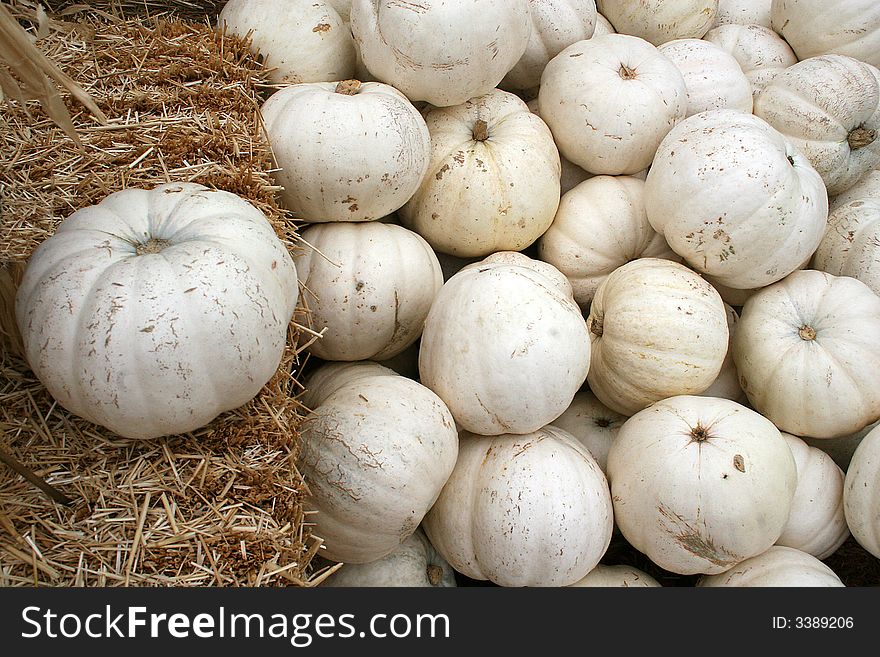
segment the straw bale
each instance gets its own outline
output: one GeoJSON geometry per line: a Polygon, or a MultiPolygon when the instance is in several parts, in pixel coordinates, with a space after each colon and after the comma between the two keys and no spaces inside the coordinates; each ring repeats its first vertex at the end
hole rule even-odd
{"type": "MultiPolygon", "coordinates": [[[[14,322],[14,290],[29,255],[72,211],[97,202],[110,192],[129,187],[151,187],[167,181],[193,181],[242,195],[263,211],[291,252],[298,248],[297,230],[278,205],[271,175],[273,160],[258,118],[265,73],[242,39],[213,32],[207,22],[188,23],[171,14],[157,19],[116,19],[75,8],[69,15],[53,15],[34,43],[67,75],[89,94],[108,120],[104,126],[63,88],[61,94],[83,147],[79,147],[46,114],[38,102],[5,101],[0,112],[0,420],[0,449],[73,501],[68,507],[57,503],[0,462],[0,585],[59,586],[257,586],[310,585],[308,566],[320,543],[310,534],[303,502],[306,486],[296,467],[302,409],[298,401],[300,373],[306,359],[298,344],[299,327],[291,323],[287,348],[277,373],[252,402],[189,434],[150,441],[129,441],[64,411],[51,397],[24,363],[14,322]]],[[[19,16],[35,4],[19,2],[12,5],[19,16]]],[[[143,5],[201,6],[207,3],[149,3],[143,5]]]]}

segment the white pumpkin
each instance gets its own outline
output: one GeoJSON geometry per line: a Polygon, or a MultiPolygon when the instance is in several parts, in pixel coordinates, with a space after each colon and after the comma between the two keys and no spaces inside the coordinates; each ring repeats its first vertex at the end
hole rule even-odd
{"type": "Polygon", "coordinates": [[[776,544],[801,550],[819,559],[825,559],[833,554],[850,536],[843,508],[844,473],[825,452],[809,445],[799,437],[783,432],[782,436],[789,445],[797,465],[798,482],[787,523],[776,544]]]}
{"type": "Polygon", "coordinates": [[[497,251],[519,251],[533,243],[551,224],[559,203],[560,191],[560,166],[559,155],[550,130],[538,116],[530,112],[526,103],[513,94],[499,90],[495,90],[454,107],[428,109],[426,118],[432,145],[430,164],[422,184],[399,213],[402,223],[424,237],[435,250],[461,257],[483,257],[497,251]]]}
{"type": "Polygon", "coordinates": [[[397,210],[416,192],[427,170],[431,152],[430,135],[421,114],[400,92],[385,83],[350,81],[336,83],[319,83],[288,86],[276,92],[263,104],[261,111],[268,137],[279,168],[273,175],[283,188],[281,199],[295,218],[313,222],[376,220],[397,210]]]}
{"type": "Polygon", "coordinates": [[[880,163],[880,70],[856,59],[832,54],[805,59],[774,76],[755,98],[754,113],[782,133],[801,151],[823,178],[829,195],[836,195],[846,190],[880,163]]]}
{"type": "Polygon", "coordinates": [[[306,386],[315,388],[308,400],[313,410],[301,424],[302,445],[299,468],[309,488],[306,505],[311,513],[312,535],[323,540],[322,555],[329,560],[352,563],[373,562],[390,554],[415,531],[427,511],[434,503],[454,467],[458,451],[458,438],[453,418],[444,403],[429,389],[374,363],[364,362],[339,367],[335,364],[325,365],[330,371],[317,370],[306,386]]]}
{"type": "Polygon", "coordinates": [[[572,286],[575,300],[585,308],[591,302],[600,283],[614,270],[630,261],[643,257],[663,258],[680,261],[680,257],[670,249],[663,238],[653,230],[647,220],[643,199],[644,180],[629,176],[603,176],[591,177],[563,195],[553,222],[538,242],[538,257],[554,266],[565,274],[572,286]]]}
{"type": "Polygon", "coordinates": [[[880,199],[880,164],[878,167],[862,176],[854,185],[840,194],[836,195],[829,199],[829,210],[832,212],[842,205],[848,204],[852,201],[870,198],[875,199],[880,199]]]}
{"type": "MultiPolygon", "coordinates": [[[[594,176],[560,155],[561,172],[560,181],[560,192],[562,196],[577,185],[594,176]]],[[[530,111],[536,115],[540,116],[537,96],[526,103],[530,111]]]]}
{"type": "Polygon", "coordinates": [[[677,67],[648,42],[637,37],[620,34],[608,34],[572,44],[551,60],[544,70],[538,96],[539,113],[551,130],[562,156],[591,173],[613,175],[637,173],[650,165],[657,147],[669,130],[686,115],[687,93],[684,80],[677,67]]]}
{"type": "Polygon", "coordinates": [[[331,2],[319,0],[228,0],[219,14],[218,27],[243,38],[251,32],[251,48],[265,58],[269,79],[275,84],[292,84],[343,80],[353,77],[355,70],[355,47],[350,30],[331,2]]]}
{"type": "Polygon", "coordinates": [[[718,282],[714,277],[703,274],[703,278],[709,282],[719,293],[726,304],[735,307],[741,307],[745,302],[758,288],[750,289],[741,289],[728,287],[718,282]]]}
{"type": "Polygon", "coordinates": [[[705,40],[714,44],[730,54],[737,61],[751,86],[753,96],[757,95],[770,80],[780,72],[793,65],[798,61],[790,47],[778,34],[768,27],[757,25],[724,24],[712,29],[704,36],[705,40]]]}
{"type": "Polygon", "coordinates": [[[656,45],[678,38],[701,38],[714,24],[718,9],[719,0],[597,0],[597,8],[610,22],[619,33],[633,35],[644,39],[656,45]]]}
{"type": "Polygon", "coordinates": [[[752,25],[770,27],[770,20],[771,0],[719,0],[714,27],[727,24],[752,25]]]}
{"type": "Polygon", "coordinates": [[[520,435],[481,436],[465,432],[461,433],[459,457],[453,472],[438,499],[425,518],[423,527],[431,542],[456,571],[476,580],[488,580],[502,586],[566,586],[578,581],[597,565],[609,545],[612,533],[612,504],[606,479],[593,458],[570,434],[553,427],[545,427],[536,432],[520,435]]]}
{"type": "Polygon", "coordinates": [[[572,296],[570,285],[561,273],[550,265],[518,253],[500,252],[462,269],[445,283],[429,312],[421,339],[419,365],[421,381],[443,399],[462,428],[483,435],[532,432],[551,422],[564,412],[585,380],[590,364],[590,340],[584,319],[572,296]]]}
{"type": "Polygon", "coordinates": [[[762,415],[728,399],[677,395],[658,402],[630,417],[622,426],[610,450],[607,469],[614,505],[615,522],[628,542],[662,568],[680,574],[721,573],[773,546],[785,526],[797,484],[796,466],[792,453],[776,427],[762,415]]]}
{"type": "Polygon", "coordinates": [[[435,106],[452,106],[491,92],[525,53],[532,32],[528,0],[475,0],[451,3],[434,0],[422,0],[418,3],[400,2],[396,0],[353,0],[351,10],[351,28],[365,66],[376,78],[394,86],[414,101],[424,100],[435,106]]]}
{"type": "Polygon", "coordinates": [[[736,59],[717,45],[702,39],[687,38],[669,41],[658,47],[659,51],[673,62],[680,71],[685,81],[688,102],[686,116],[712,109],[729,108],[751,113],[752,109],[752,91],[750,83],[736,59]]]}
{"type": "Polygon", "coordinates": [[[702,396],[726,398],[744,405],[748,405],[748,399],[741,387],[730,347],[739,319],[739,314],[725,301],[725,307],[729,337],[728,348],[719,373],[715,380],[708,388],[696,394],[702,396]]]}
{"type": "Polygon", "coordinates": [[[593,37],[608,34],[616,33],[616,31],[607,18],[597,11],[597,14],[593,37]]]}
{"type": "Polygon", "coordinates": [[[880,5],[874,0],[771,0],[771,26],[791,45],[800,60],[818,55],[836,53],[851,56],[880,68],[880,5]]]}
{"type": "Polygon", "coordinates": [[[584,390],[577,393],[569,407],[557,418],[553,421],[552,425],[567,432],[577,439],[591,454],[596,460],[601,470],[605,473],[608,453],[614,438],[627,417],[608,408],[589,390],[584,390]]]}
{"type": "Polygon", "coordinates": [[[399,545],[397,549],[379,560],[363,564],[344,564],[335,572],[322,582],[323,587],[457,587],[454,570],[435,550],[420,527],[414,533],[399,545]]]}
{"type": "Polygon", "coordinates": [[[595,0],[529,0],[531,23],[531,34],[525,53],[507,74],[502,82],[502,87],[514,90],[524,90],[536,87],[540,84],[541,76],[547,63],[562,50],[575,42],[590,38],[594,32],[597,14],[595,0]]]}
{"type": "Polygon", "coordinates": [[[593,300],[587,320],[591,342],[591,361],[588,377],[590,389],[606,406],[624,415],[631,415],[653,403],[670,396],[699,393],[710,386],[719,374],[726,354],[729,336],[724,304],[716,290],[694,272],[681,264],[656,258],[642,258],[628,263],[613,271],[600,285],[593,300]]]}
{"type": "Polygon", "coordinates": [[[821,177],[792,143],[761,119],[740,111],[720,108],[692,116],[676,126],[661,143],[646,180],[644,197],[648,220],[656,231],[664,236],[669,246],[697,271],[728,287],[747,289],[762,287],[781,279],[809,259],[822,239],[828,212],[827,194],[821,177]]]}
{"type": "Polygon", "coordinates": [[[829,438],[853,433],[880,418],[880,300],[864,283],[853,278],[833,275],[813,270],[795,271],[781,281],[757,292],[748,299],[742,309],[739,324],[733,338],[732,349],[741,384],[753,407],[771,420],[782,430],[796,435],[829,438]]]}
{"type": "Polygon", "coordinates": [[[71,412],[128,438],[144,439],[196,430],[220,414],[250,401],[277,371],[287,339],[287,329],[298,299],[297,275],[290,255],[263,213],[239,196],[193,183],[170,183],[147,190],[132,188],[113,193],[97,204],[74,212],[32,253],[16,296],[16,318],[29,366],[59,404],[71,412]]]}
{"type": "MultiPolygon", "coordinates": [[[[418,339],[430,307],[443,282],[442,272],[436,256],[425,240],[415,233],[397,225],[378,222],[354,223],[311,224],[300,236],[306,245],[294,258],[298,276],[304,287],[303,308],[297,318],[299,323],[323,335],[308,347],[311,353],[325,360],[383,360],[399,354],[418,339]]],[[[311,335],[303,333],[300,340],[311,340],[311,335]]]]}
{"type": "Polygon", "coordinates": [[[828,225],[824,236],[812,259],[811,267],[838,276],[847,276],[855,278],[866,284],[875,294],[880,295],[880,197],[857,200],[840,206],[829,214],[828,225]]]}
{"type": "Polygon", "coordinates": [[[838,466],[845,472],[847,471],[853,454],[863,438],[872,430],[876,427],[880,425],[880,421],[871,424],[858,431],[848,435],[834,438],[823,438],[801,437],[808,445],[820,449],[831,457],[838,466]]]}
{"type": "Polygon", "coordinates": [[[575,587],[599,587],[603,588],[614,587],[660,587],[661,585],[654,577],[634,567],[623,565],[609,565],[599,564],[583,578],[570,586],[575,587]]]}
{"type": "Polygon", "coordinates": [[[845,515],[850,531],[858,543],[875,557],[880,558],[880,427],[874,427],[861,441],[855,451],[846,473],[844,488],[844,507],[845,515]]]}
{"type": "Polygon", "coordinates": [[[805,552],[793,548],[781,546],[773,546],[763,553],[746,560],[726,572],[716,575],[702,576],[695,586],[702,587],[844,587],[843,583],[833,570],[817,558],[805,552]]]}

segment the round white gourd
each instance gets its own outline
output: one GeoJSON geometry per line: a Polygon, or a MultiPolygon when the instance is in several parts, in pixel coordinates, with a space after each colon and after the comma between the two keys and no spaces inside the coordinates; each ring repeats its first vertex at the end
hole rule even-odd
{"type": "Polygon", "coordinates": [[[700,587],[844,587],[843,583],[833,570],[814,556],[793,548],[781,546],[773,546],[763,553],[742,562],[725,573],[700,577],[696,585],[700,587]]]}
{"type": "Polygon", "coordinates": [[[636,568],[624,565],[607,565],[599,564],[583,578],[570,586],[575,587],[600,587],[604,588],[611,587],[660,587],[661,585],[654,577],[636,568]]]}
{"type": "Polygon", "coordinates": [[[728,108],[752,113],[752,91],[750,83],[736,59],[717,45],[702,39],[687,38],[671,40],[659,46],[658,50],[673,62],[682,74],[687,90],[687,105],[686,116],[713,109],[728,108]]]}
{"type": "Polygon", "coordinates": [[[606,467],[608,453],[614,438],[627,417],[608,408],[589,390],[584,390],[577,393],[569,407],[557,418],[553,421],[552,425],[567,432],[576,438],[593,455],[604,474],[606,467]]]}
{"type": "Polygon", "coordinates": [[[674,395],[695,394],[708,388],[719,374],[727,349],[729,335],[724,304],[716,290],[693,271],[678,263],[654,258],[642,258],[628,263],[613,271],[600,285],[593,300],[587,320],[591,342],[591,361],[588,377],[590,389],[606,406],[624,415],[630,415],[657,401],[674,395]]]}
{"type": "Polygon", "coordinates": [[[720,0],[597,0],[597,8],[610,22],[617,32],[637,36],[657,45],[678,38],[701,38],[714,24],[720,0]]]}
{"type": "Polygon", "coordinates": [[[277,91],[262,105],[261,112],[279,169],[273,174],[283,188],[281,199],[296,218],[311,222],[350,221],[367,221],[379,219],[399,209],[417,190],[427,170],[431,154],[431,140],[426,124],[418,110],[398,91],[389,85],[373,82],[344,81],[339,83],[319,83],[289,86],[277,91]]]}
{"type": "Polygon", "coordinates": [[[832,212],[842,205],[858,200],[870,198],[875,199],[880,199],[880,164],[878,167],[862,176],[854,185],[843,192],[830,198],[829,203],[829,210],[832,212]]]}
{"type": "Polygon", "coordinates": [[[880,309],[880,298],[863,283],[853,278],[833,275],[813,270],[795,271],[782,281],[757,291],[744,304],[731,347],[741,384],[753,407],[774,422],[781,430],[800,436],[830,438],[853,433],[880,418],[880,309]]]}
{"type": "Polygon", "coordinates": [[[351,78],[355,71],[355,46],[350,30],[331,2],[319,0],[228,0],[219,14],[218,27],[243,38],[250,33],[251,48],[265,58],[269,79],[275,84],[293,84],[342,80],[351,78]]]}
{"type": "Polygon", "coordinates": [[[867,285],[875,294],[880,295],[880,197],[860,199],[840,206],[829,214],[828,225],[824,236],[812,259],[811,268],[824,271],[837,276],[847,276],[858,279],[867,285]]]}
{"type": "Polygon", "coordinates": [[[683,77],[676,66],[647,41],[630,35],[608,34],[572,44],[551,60],[544,70],[538,96],[539,113],[551,130],[562,156],[591,173],[614,175],[636,173],[648,167],[661,140],[677,122],[684,118],[687,106],[687,92],[683,77]]]}
{"type": "MultiPolygon", "coordinates": [[[[560,155],[561,172],[560,181],[560,194],[563,195],[577,185],[594,176],[560,155]]],[[[536,115],[540,116],[537,96],[526,103],[530,111],[536,115]]]]}
{"type": "Polygon", "coordinates": [[[762,287],[781,279],[809,259],[822,239],[828,213],[827,194],[821,177],[792,143],[760,118],[740,111],[722,109],[708,111],[688,118],[673,128],[660,145],[646,179],[644,197],[648,220],[657,232],[663,234],[668,244],[695,270],[728,287],[747,289],[762,287]]]}
{"type": "Polygon", "coordinates": [[[621,428],[609,452],[607,473],[611,488],[615,520],[626,540],[662,568],[679,574],[720,573],[766,550],[777,540],[786,523],[797,482],[796,465],[790,449],[773,423],[754,411],[727,399],[677,395],[660,401],[630,417],[621,428]]]}
{"type": "Polygon", "coordinates": [[[393,0],[353,0],[351,11],[351,28],[366,67],[376,78],[397,88],[413,101],[425,100],[435,106],[452,106],[490,92],[520,59],[526,50],[531,32],[531,24],[528,0],[471,0],[467,2],[446,2],[435,0],[421,0],[418,4],[393,0]]]}
{"type": "Polygon", "coordinates": [[[298,299],[297,275],[290,255],[263,213],[239,196],[193,183],[170,183],[147,190],[132,188],[113,193],[97,204],[72,213],[31,255],[16,297],[16,318],[29,366],[59,404],[75,414],[128,438],[144,439],[196,430],[220,414],[250,401],[277,371],[287,339],[287,329],[298,299]]]}
{"type": "Polygon", "coordinates": [[[757,25],[724,24],[714,28],[705,35],[704,39],[720,47],[736,59],[751,86],[753,96],[757,95],[770,80],[780,72],[793,65],[798,61],[790,47],[778,34],[768,27],[757,25]]]}
{"type": "Polygon", "coordinates": [[[644,180],[630,176],[601,176],[593,177],[578,185],[563,195],[553,222],[538,242],[538,257],[554,266],[565,274],[572,286],[575,300],[584,307],[591,302],[600,283],[615,269],[642,256],[681,261],[680,257],[670,249],[663,238],[648,223],[643,200],[644,180]]]}
{"type": "Polygon", "coordinates": [[[302,445],[299,468],[310,490],[305,504],[314,512],[312,534],[324,540],[322,554],[329,560],[352,563],[368,563],[387,556],[415,531],[427,511],[434,503],[454,467],[458,451],[458,436],[453,418],[445,404],[427,388],[376,364],[366,361],[339,368],[333,364],[322,366],[333,369],[324,374],[320,368],[307,382],[307,387],[317,387],[308,400],[313,410],[301,424],[302,445]]]}
{"type": "Polygon", "coordinates": [[[585,380],[590,364],[590,342],[587,328],[579,308],[572,297],[570,285],[561,273],[550,265],[518,253],[500,252],[462,269],[443,285],[429,312],[421,338],[419,365],[421,382],[436,392],[446,403],[463,429],[483,435],[532,432],[551,422],[564,412],[585,380]]]}
{"type": "Polygon", "coordinates": [[[825,452],[809,445],[798,437],[782,432],[783,437],[789,445],[797,465],[798,482],[787,523],[776,544],[801,550],[821,560],[831,556],[850,536],[843,507],[844,473],[825,452]]]}
{"type": "Polygon", "coordinates": [[[719,373],[715,380],[708,388],[697,394],[701,396],[726,398],[744,405],[748,405],[748,399],[741,387],[730,347],[739,319],[737,312],[725,301],[725,307],[729,338],[727,351],[719,373]]]}
{"type": "Polygon", "coordinates": [[[616,31],[609,21],[602,14],[597,12],[595,27],[592,37],[615,33],[616,31]]]}
{"type": "Polygon", "coordinates": [[[432,145],[430,164],[423,182],[399,212],[402,224],[424,236],[435,250],[461,257],[482,257],[498,251],[519,251],[533,243],[551,224],[559,203],[560,191],[560,159],[551,132],[541,118],[530,112],[526,103],[513,94],[498,89],[454,107],[431,108],[425,114],[432,145]]]}
{"type": "Polygon", "coordinates": [[[501,86],[515,90],[524,90],[536,87],[540,84],[541,76],[546,65],[552,58],[565,48],[578,41],[590,38],[594,32],[597,14],[595,0],[529,0],[531,27],[531,34],[525,53],[506,75],[501,86]]]}
{"type": "MultiPolygon", "coordinates": [[[[325,360],[383,360],[397,355],[418,339],[430,307],[443,282],[442,272],[436,256],[425,240],[415,233],[397,225],[378,222],[354,223],[337,222],[325,224],[314,224],[303,231],[301,237],[307,245],[296,255],[295,262],[299,279],[304,284],[303,307],[297,322],[323,334],[321,338],[311,343],[309,352],[325,360]]],[[[301,340],[311,340],[311,334],[303,334],[301,340]]]]}
{"type": "Polygon", "coordinates": [[[841,469],[845,472],[847,471],[853,454],[863,438],[872,430],[876,427],[880,425],[880,421],[871,424],[858,431],[844,436],[833,438],[823,438],[801,437],[809,445],[817,448],[828,454],[841,469]]]}
{"type": "Polygon", "coordinates": [[[880,68],[880,5],[874,0],[771,0],[771,27],[776,31],[790,44],[800,60],[823,54],[836,53],[851,56],[880,68]]]}
{"type": "Polygon", "coordinates": [[[404,541],[392,552],[379,560],[363,564],[344,564],[335,572],[322,582],[323,587],[457,587],[453,568],[435,550],[420,527],[415,532],[404,541]]]}
{"type": "Polygon", "coordinates": [[[727,24],[752,25],[770,27],[770,20],[771,0],[719,0],[717,13],[715,19],[714,27],[727,24]]]}
{"type": "Polygon", "coordinates": [[[854,452],[846,474],[844,486],[844,508],[846,520],[852,534],[858,543],[875,557],[880,558],[880,427],[876,427],[865,435],[854,452]]]}
{"type": "Polygon", "coordinates": [[[846,190],[880,163],[880,69],[847,56],[830,54],[806,59],[780,72],[769,81],[755,98],[753,112],[788,138],[822,176],[829,195],[836,195],[846,190]]]}
{"type": "Polygon", "coordinates": [[[523,435],[502,435],[490,437],[462,432],[458,461],[440,496],[425,518],[423,526],[434,547],[459,572],[473,579],[491,581],[502,586],[566,586],[578,581],[596,566],[608,547],[612,533],[612,505],[606,479],[592,455],[570,435],[555,427],[545,427],[535,432],[523,435]]]}

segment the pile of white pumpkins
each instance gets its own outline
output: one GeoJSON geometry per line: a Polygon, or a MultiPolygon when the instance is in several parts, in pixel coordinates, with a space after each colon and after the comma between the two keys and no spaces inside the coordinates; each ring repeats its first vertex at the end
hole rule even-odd
{"type": "Polygon", "coordinates": [[[699,577],[698,586],[843,586],[824,561],[851,536],[880,559],[880,57],[880,4],[866,0],[229,0],[217,22],[230,32],[249,36],[268,64],[277,87],[261,107],[283,204],[302,225],[303,248],[290,257],[263,224],[224,194],[184,185],[142,194],[81,219],[107,243],[96,249],[58,233],[28,273],[18,304],[29,360],[58,401],[84,417],[143,439],[190,429],[251,398],[277,367],[287,320],[296,316],[318,364],[306,381],[301,470],[309,487],[312,533],[323,540],[322,557],[343,564],[325,583],[342,586],[451,586],[458,574],[504,586],[657,586],[656,579],[633,568],[600,564],[616,531],[661,570],[699,577]],[[134,226],[118,258],[109,216],[132,215],[140,207],[150,220],[134,226]],[[82,274],[84,258],[117,263],[114,280],[82,274]],[[227,210],[209,205],[219,196],[250,218],[230,225],[227,210]],[[126,315],[132,286],[147,303],[136,320],[126,315]],[[179,360],[173,341],[202,358],[179,360]],[[181,207],[206,223],[174,220],[181,207]],[[162,259],[152,279],[144,263],[162,259]]]}

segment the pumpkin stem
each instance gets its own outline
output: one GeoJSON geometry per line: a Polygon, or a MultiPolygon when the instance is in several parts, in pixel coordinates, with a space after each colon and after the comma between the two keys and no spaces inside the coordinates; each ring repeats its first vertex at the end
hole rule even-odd
{"type": "Polygon", "coordinates": [[[591,333],[595,334],[597,337],[601,337],[603,334],[603,319],[599,317],[595,317],[591,319],[589,328],[591,333]]]}
{"type": "Polygon", "coordinates": [[[428,580],[432,586],[437,586],[442,579],[443,573],[442,567],[435,564],[427,565],[426,571],[428,580]]]}
{"type": "Polygon", "coordinates": [[[480,119],[475,122],[473,130],[473,139],[477,141],[484,141],[488,139],[488,126],[486,121],[480,119]]]}
{"type": "Polygon", "coordinates": [[[876,131],[866,128],[863,126],[859,126],[850,132],[848,136],[848,143],[851,149],[854,150],[867,146],[874,142],[876,137],[876,131]]]}
{"type": "Polygon", "coordinates": [[[339,81],[334,92],[345,95],[356,95],[359,91],[362,84],[360,81],[354,79],[339,81]]]}
{"type": "Polygon", "coordinates": [[[636,73],[634,69],[630,68],[623,64],[621,64],[619,71],[620,77],[626,80],[631,80],[637,77],[636,73]]]}
{"type": "Polygon", "coordinates": [[[603,428],[608,428],[611,424],[611,420],[607,418],[597,418],[594,422],[597,427],[603,428]]]}
{"type": "Polygon", "coordinates": [[[692,442],[702,443],[707,441],[710,438],[709,433],[706,427],[702,426],[702,424],[698,422],[691,430],[690,434],[692,442]]]}
{"type": "Polygon", "coordinates": [[[800,338],[806,341],[810,341],[816,339],[816,333],[815,329],[807,325],[805,325],[800,327],[798,334],[800,338]]]}
{"type": "Polygon", "coordinates": [[[144,243],[138,244],[136,248],[137,255],[157,254],[164,249],[170,246],[170,241],[152,238],[144,243]]]}

